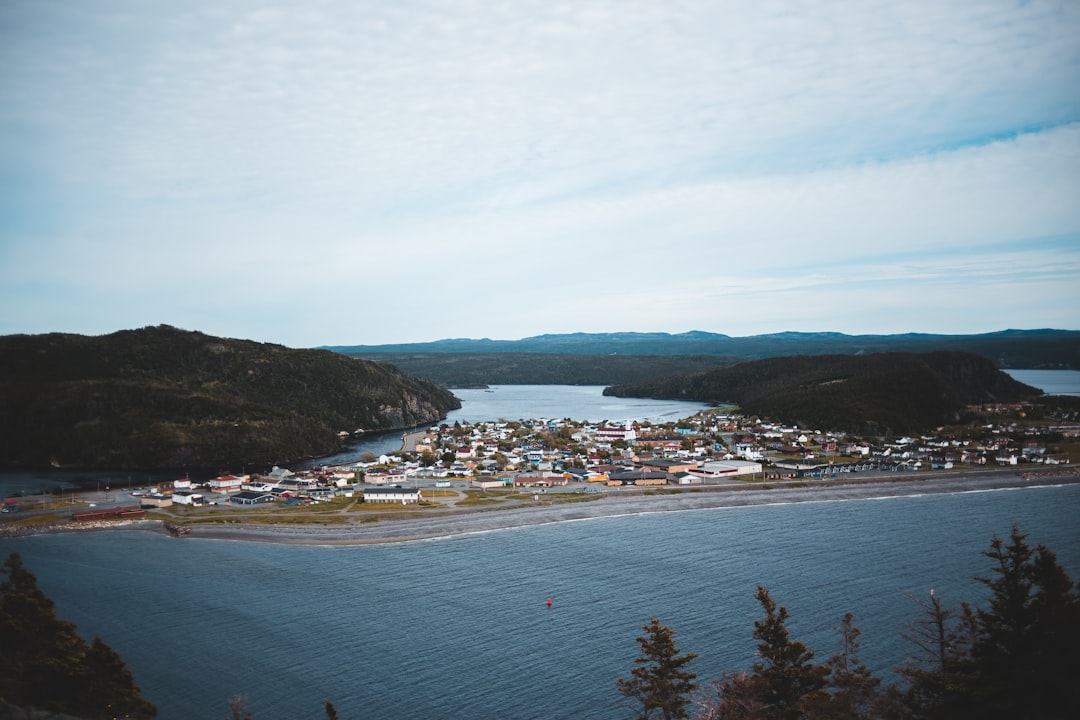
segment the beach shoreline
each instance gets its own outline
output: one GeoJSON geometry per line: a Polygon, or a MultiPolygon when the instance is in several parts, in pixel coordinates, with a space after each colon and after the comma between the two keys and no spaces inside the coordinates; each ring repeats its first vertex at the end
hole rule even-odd
{"type": "MultiPolygon", "coordinates": [[[[807,480],[787,483],[770,482],[721,487],[696,488],[670,492],[624,494],[616,492],[605,493],[598,499],[582,502],[543,502],[486,508],[430,508],[408,515],[388,515],[346,524],[325,525],[301,524],[211,523],[185,525],[182,539],[198,539],[329,546],[385,544],[421,541],[557,523],[633,515],[783,504],[895,498],[932,494],[980,492],[1076,484],[1080,482],[1080,468],[1065,468],[1055,471],[1022,472],[995,470],[937,474],[932,476],[910,475],[884,479],[807,480]]],[[[81,524],[70,523],[22,527],[15,533],[0,532],[0,536],[10,537],[54,533],[135,530],[169,534],[168,522],[151,519],[123,521],[104,521],[81,524]]]]}
{"type": "MultiPolygon", "coordinates": [[[[380,517],[376,522],[361,522],[347,525],[191,524],[184,538],[329,546],[382,544],[420,541],[557,523],[644,514],[797,503],[831,502],[939,494],[993,491],[1063,485],[1080,483],[1080,468],[1052,472],[977,471],[921,477],[917,476],[853,481],[841,480],[807,481],[784,486],[774,483],[671,493],[623,495],[608,492],[599,500],[479,509],[431,509],[430,514],[380,517]]],[[[113,527],[166,532],[159,521],[136,521],[126,525],[113,527]]]]}

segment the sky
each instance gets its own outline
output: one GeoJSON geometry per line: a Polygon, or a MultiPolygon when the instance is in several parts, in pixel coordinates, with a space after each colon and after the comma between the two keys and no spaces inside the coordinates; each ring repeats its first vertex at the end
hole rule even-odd
{"type": "Polygon", "coordinates": [[[95,335],[158,324],[297,347],[420,342],[448,338],[516,339],[546,333],[699,330],[741,336],[784,331],[979,333],[1014,328],[1080,328],[1080,2],[708,0],[394,0],[229,1],[5,0],[0,4],[0,334],[62,332],[95,335]]]}

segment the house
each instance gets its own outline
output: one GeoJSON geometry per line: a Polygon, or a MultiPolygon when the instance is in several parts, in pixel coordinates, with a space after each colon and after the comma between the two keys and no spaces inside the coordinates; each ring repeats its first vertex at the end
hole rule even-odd
{"type": "Polygon", "coordinates": [[[743,443],[741,442],[736,444],[736,455],[744,460],[755,461],[764,459],[764,456],[754,443],[743,443]]]}
{"type": "Polygon", "coordinates": [[[717,478],[749,475],[753,476],[762,472],[762,464],[758,462],[731,460],[706,462],[699,467],[688,471],[704,478],[717,478]]]}
{"type": "Polygon", "coordinates": [[[645,469],[672,474],[690,472],[697,468],[697,463],[693,461],[678,461],[667,459],[645,459],[640,463],[645,469]]]}
{"type": "Polygon", "coordinates": [[[507,487],[510,483],[509,477],[492,477],[478,476],[471,481],[471,487],[481,489],[494,489],[507,487]]]}
{"type": "Polygon", "coordinates": [[[171,507],[173,504],[173,496],[160,493],[154,493],[152,494],[143,496],[139,498],[140,506],[144,508],[156,507],[158,508],[171,507]]]}
{"type": "Polygon", "coordinates": [[[253,505],[263,503],[273,502],[275,499],[274,495],[268,492],[251,491],[249,490],[237,493],[229,498],[229,502],[239,505],[253,505]]]}
{"type": "Polygon", "coordinates": [[[218,493],[228,493],[240,491],[245,483],[251,478],[247,475],[243,476],[224,475],[212,479],[208,481],[208,485],[211,490],[218,493]]]}
{"type": "Polygon", "coordinates": [[[386,485],[391,483],[393,476],[387,471],[382,470],[378,471],[372,470],[364,473],[364,483],[372,485],[386,485]]]}
{"type": "Polygon", "coordinates": [[[363,497],[365,502],[372,503],[399,503],[403,504],[418,503],[423,499],[420,489],[415,487],[388,486],[372,487],[363,489],[363,497]]]}
{"type": "Polygon", "coordinates": [[[193,506],[200,506],[206,504],[204,496],[189,490],[177,490],[172,494],[173,502],[179,504],[193,506]]]}
{"type": "Polygon", "coordinates": [[[268,476],[271,482],[275,483],[279,481],[293,477],[294,473],[287,469],[275,465],[268,474],[268,476]]]}
{"type": "Polygon", "coordinates": [[[635,469],[609,473],[608,478],[607,485],[611,486],[630,485],[643,486],[662,485],[666,485],[668,476],[667,472],[662,472],[650,471],[642,469],[635,469]]]}
{"type": "Polygon", "coordinates": [[[531,473],[522,473],[514,477],[513,483],[515,487],[545,487],[564,486],[568,484],[569,480],[565,475],[549,472],[533,472],[531,473]]]}
{"type": "Polygon", "coordinates": [[[627,422],[622,426],[605,426],[597,428],[594,434],[594,442],[601,444],[606,444],[618,441],[622,441],[632,445],[638,436],[631,422],[627,422]]]}
{"type": "Polygon", "coordinates": [[[312,478],[292,477],[291,478],[283,479],[276,483],[276,488],[284,490],[290,490],[295,493],[312,488],[316,485],[316,480],[312,478]]]}

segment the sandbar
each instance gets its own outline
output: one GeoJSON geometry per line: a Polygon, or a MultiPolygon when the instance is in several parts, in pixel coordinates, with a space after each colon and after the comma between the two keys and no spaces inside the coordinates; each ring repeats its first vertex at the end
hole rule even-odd
{"type": "MultiPolygon", "coordinates": [[[[287,523],[226,522],[185,524],[179,542],[201,539],[313,545],[358,545],[412,542],[555,523],[633,515],[781,504],[823,502],[989,491],[1080,484],[1080,467],[1067,466],[1052,470],[1018,471],[1007,469],[842,478],[838,479],[733,483],[720,486],[669,488],[647,491],[639,489],[612,490],[575,502],[538,495],[536,502],[500,502],[491,506],[462,508],[446,505],[378,515],[357,513],[344,522],[327,525],[287,523]]],[[[169,534],[170,524],[158,519],[10,526],[0,525],[0,537],[53,533],[134,530],[169,534]]]]}
{"type": "Polygon", "coordinates": [[[189,525],[190,532],[184,539],[209,539],[323,545],[353,545],[408,542],[562,522],[648,513],[658,513],[790,503],[821,502],[951,493],[978,492],[1080,483],[1080,468],[1050,472],[1026,472],[978,471],[927,476],[917,475],[885,480],[816,480],[789,484],[777,483],[684,489],[679,492],[635,493],[604,492],[601,498],[585,502],[523,504],[481,509],[432,509],[405,516],[385,516],[374,522],[326,526],[305,525],[223,524],[189,525]]]}

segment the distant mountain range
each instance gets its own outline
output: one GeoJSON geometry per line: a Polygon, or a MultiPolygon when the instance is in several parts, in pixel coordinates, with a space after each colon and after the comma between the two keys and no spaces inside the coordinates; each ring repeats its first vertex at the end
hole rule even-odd
{"type": "Polygon", "coordinates": [[[494,353],[618,354],[641,355],[715,355],[746,359],[802,354],[853,354],[879,352],[925,352],[939,350],[956,350],[974,352],[990,358],[1001,368],[1080,367],[1080,331],[1035,329],[1031,330],[1006,330],[984,334],[950,335],[913,333],[884,335],[849,335],[833,332],[786,332],[741,337],[698,331],[676,334],[639,332],[548,334],[513,340],[467,339],[445,339],[423,343],[376,345],[330,346],[324,348],[352,356],[391,353],[494,353]]]}
{"type": "Polygon", "coordinates": [[[350,359],[328,351],[291,349],[278,345],[214,337],[161,325],[95,337],[65,334],[0,336],[0,467],[74,466],[79,468],[238,471],[245,465],[266,470],[273,464],[332,453],[340,448],[339,432],[402,429],[439,420],[461,403],[450,392],[429,382],[405,375],[389,364],[350,359]]]}
{"type": "Polygon", "coordinates": [[[742,337],[697,331],[678,334],[629,332],[621,333],[540,335],[519,340],[447,339],[424,343],[381,345],[332,346],[326,348],[352,357],[374,359],[393,363],[407,373],[451,387],[487,384],[606,384],[639,382],[652,378],[734,364],[740,361],[799,355],[860,355],[873,353],[954,351],[971,352],[990,359],[999,369],[1026,368],[1080,369],[1080,332],[1050,329],[1013,330],[971,335],[902,334],[888,335],[849,335],[832,332],[810,333],[789,332],[742,337]]]}

